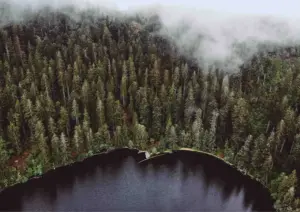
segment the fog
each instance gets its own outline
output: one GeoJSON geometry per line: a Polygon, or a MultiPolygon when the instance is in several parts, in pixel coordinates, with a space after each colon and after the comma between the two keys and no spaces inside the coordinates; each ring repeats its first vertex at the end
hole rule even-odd
{"type": "MultiPolygon", "coordinates": [[[[238,67],[260,50],[259,44],[269,44],[272,46],[282,46],[282,47],[300,44],[300,17],[297,13],[297,9],[300,5],[300,2],[289,0],[283,2],[266,0],[262,2],[255,0],[249,2],[229,0],[223,2],[215,0],[203,1],[189,1],[177,0],[173,1],[167,0],[162,3],[154,0],[151,0],[144,3],[136,0],[120,1],[122,0],[54,0],[50,1],[40,0],[10,0],[12,11],[8,15],[7,11],[0,10],[0,16],[1,24],[6,24],[12,21],[20,21],[24,20],[26,14],[23,10],[29,8],[33,11],[44,7],[49,6],[55,9],[60,9],[71,5],[76,7],[77,9],[98,8],[107,12],[111,15],[124,14],[130,14],[152,12],[158,14],[162,23],[162,27],[159,34],[173,42],[180,50],[180,52],[190,58],[198,61],[201,67],[206,67],[213,65],[231,72],[237,71],[238,67]]],[[[0,0],[1,3],[6,1],[0,0]]]]}

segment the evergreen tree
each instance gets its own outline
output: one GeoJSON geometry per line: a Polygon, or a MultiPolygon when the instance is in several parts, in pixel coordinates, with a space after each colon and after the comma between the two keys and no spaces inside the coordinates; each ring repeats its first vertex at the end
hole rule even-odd
{"type": "Polygon", "coordinates": [[[256,170],[258,175],[259,175],[263,174],[260,172],[264,172],[266,171],[262,169],[264,165],[264,163],[268,157],[269,155],[269,148],[270,150],[269,144],[266,140],[264,135],[260,135],[259,137],[254,140],[254,146],[252,160],[252,164],[255,169],[256,170]]]}
{"type": "Polygon", "coordinates": [[[10,155],[7,147],[7,142],[5,142],[3,138],[0,137],[0,166],[2,170],[6,164],[7,160],[8,160],[10,155]]]}
{"type": "Polygon", "coordinates": [[[151,135],[151,137],[152,137],[157,140],[160,138],[160,134],[162,126],[162,112],[161,103],[158,97],[155,95],[153,102],[152,117],[151,135]]]}
{"type": "Polygon", "coordinates": [[[253,138],[252,135],[249,135],[246,140],[244,144],[239,151],[236,156],[236,159],[238,168],[243,169],[248,169],[251,161],[251,147],[253,142],[253,138]]]}

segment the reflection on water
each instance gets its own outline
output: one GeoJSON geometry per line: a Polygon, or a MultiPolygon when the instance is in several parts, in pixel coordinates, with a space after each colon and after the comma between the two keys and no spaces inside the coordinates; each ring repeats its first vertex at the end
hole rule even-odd
{"type": "Polygon", "coordinates": [[[159,211],[252,211],[252,207],[256,210],[273,210],[269,204],[268,208],[260,202],[264,197],[257,187],[256,189],[261,194],[256,196],[252,193],[247,194],[247,185],[240,187],[241,183],[231,183],[239,179],[233,174],[218,172],[218,175],[211,170],[222,169],[216,166],[208,166],[188,162],[187,155],[182,161],[180,155],[175,156],[166,160],[162,158],[152,163],[147,162],[140,165],[137,162],[134,152],[127,150],[125,151],[118,151],[102,156],[96,157],[70,167],[58,169],[58,171],[47,174],[41,179],[31,181],[23,185],[17,186],[4,192],[0,196],[0,210],[47,211],[159,211]],[[221,177],[230,175],[230,178],[221,177]],[[9,200],[14,203],[9,205],[9,200]],[[253,206],[249,203],[254,202],[253,206]],[[106,161],[110,161],[109,165],[106,161]]]}

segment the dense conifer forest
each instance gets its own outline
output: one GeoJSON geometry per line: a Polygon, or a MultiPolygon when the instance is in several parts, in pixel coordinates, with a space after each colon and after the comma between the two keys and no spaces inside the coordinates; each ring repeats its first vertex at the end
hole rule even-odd
{"type": "Polygon", "coordinates": [[[61,13],[52,13],[48,11],[48,15],[34,17],[26,22],[8,25],[0,29],[0,186],[3,188],[16,183],[25,181],[32,176],[41,174],[48,170],[79,160],[112,147],[129,147],[147,150],[153,153],[181,147],[190,147],[214,154],[233,164],[242,171],[255,177],[268,188],[275,199],[278,211],[300,211],[300,187],[297,183],[297,173],[300,163],[300,49],[296,47],[276,51],[271,54],[263,52],[255,57],[236,74],[228,74],[220,70],[211,69],[206,73],[196,64],[180,55],[174,45],[151,33],[159,28],[159,22],[155,18],[148,20],[139,17],[122,19],[106,17],[91,18],[85,13],[81,14],[80,21],[76,21],[61,13]]]}

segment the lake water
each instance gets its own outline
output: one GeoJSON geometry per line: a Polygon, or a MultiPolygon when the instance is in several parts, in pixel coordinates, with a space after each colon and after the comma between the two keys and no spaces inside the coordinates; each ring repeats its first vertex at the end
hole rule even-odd
{"type": "Polygon", "coordinates": [[[40,179],[31,180],[27,183],[14,186],[0,193],[0,211],[128,211],[240,211],[274,211],[270,197],[266,189],[256,182],[245,177],[235,170],[216,159],[192,152],[180,151],[143,162],[137,163],[146,157],[142,154],[138,154],[137,150],[120,149],[107,154],[95,156],[80,163],[76,163],[71,166],[59,168],[46,174],[40,179]]]}

